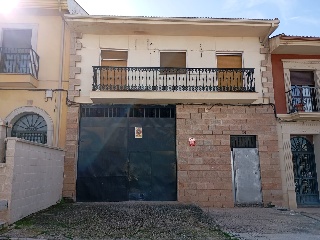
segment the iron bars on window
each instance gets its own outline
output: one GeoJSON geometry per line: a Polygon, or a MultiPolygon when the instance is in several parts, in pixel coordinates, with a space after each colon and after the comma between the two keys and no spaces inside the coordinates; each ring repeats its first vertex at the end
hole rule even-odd
{"type": "Polygon", "coordinates": [[[33,49],[29,48],[12,48],[0,47],[0,73],[6,73],[27,74],[31,74],[34,78],[38,79],[39,65],[39,57],[38,55],[33,49]]]}
{"type": "Polygon", "coordinates": [[[319,99],[320,93],[320,88],[316,87],[306,86],[291,86],[291,90],[286,92],[287,105],[287,109],[288,113],[303,112],[319,112],[320,108],[320,103],[319,99]]]}

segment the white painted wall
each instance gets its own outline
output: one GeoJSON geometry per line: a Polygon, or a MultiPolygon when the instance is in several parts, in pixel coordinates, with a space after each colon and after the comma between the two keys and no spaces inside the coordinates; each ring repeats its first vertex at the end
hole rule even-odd
{"type": "Polygon", "coordinates": [[[6,137],[6,128],[5,123],[4,121],[0,119],[0,163],[3,163],[4,159],[5,148],[4,147],[4,140],[6,137]]]}
{"type": "MultiPolygon", "coordinates": [[[[8,215],[6,220],[8,223],[12,223],[22,218],[40,210],[47,208],[55,204],[61,199],[62,195],[64,164],[64,152],[56,148],[49,147],[45,145],[34,143],[16,138],[7,138],[6,162],[0,167],[4,169],[5,177],[5,185],[4,189],[10,189],[9,193],[5,192],[4,195],[8,201],[8,213],[2,213],[8,215]]],[[[0,192],[0,198],[2,198],[2,192],[0,192]]],[[[1,215],[0,218],[4,219],[1,215]]]]}
{"type": "Polygon", "coordinates": [[[216,53],[228,52],[243,53],[243,68],[255,68],[256,91],[259,92],[259,97],[262,97],[261,74],[261,60],[265,59],[264,54],[260,54],[261,45],[258,38],[252,37],[245,38],[241,37],[226,38],[218,37],[171,36],[152,36],[124,35],[115,35],[105,36],[84,34],[82,39],[78,40],[82,43],[82,49],[78,50],[77,54],[82,55],[82,61],[76,64],[81,68],[81,74],[77,74],[77,78],[81,79],[81,86],[79,87],[81,96],[77,101],[88,97],[92,87],[92,81],[93,71],[92,66],[100,66],[100,53],[101,49],[107,49],[128,50],[128,67],[160,67],[160,51],[186,51],[187,60],[186,67],[205,68],[213,68],[217,67],[216,58],[216,53]]]}

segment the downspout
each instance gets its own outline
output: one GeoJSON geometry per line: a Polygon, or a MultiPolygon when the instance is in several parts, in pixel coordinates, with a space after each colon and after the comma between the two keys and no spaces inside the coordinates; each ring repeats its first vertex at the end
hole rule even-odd
{"type": "Polygon", "coordinates": [[[274,23],[273,21],[271,24],[271,26],[267,34],[263,40],[262,43],[263,47],[264,46],[269,37],[272,33],[274,30],[275,29],[273,29],[275,24],[274,23]]]}
{"type": "MultiPolygon", "coordinates": [[[[62,19],[61,41],[60,54],[60,63],[58,89],[62,89],[63,73],[64,58],[64,54],[65,44],[64,46],[65,38],[65,24],[61,10],[62,10],[61,5],[61,0],[58,0],[59,4],[59,11],[61,15],[62,19]]],[[[62,95],[62,94],[60,91],[56,94],[58,94],[57,111],[57,119],[55,133],[55,146],[58,147],[59,140],[59,136],[62,113],[61,114],[62,95]]]]}

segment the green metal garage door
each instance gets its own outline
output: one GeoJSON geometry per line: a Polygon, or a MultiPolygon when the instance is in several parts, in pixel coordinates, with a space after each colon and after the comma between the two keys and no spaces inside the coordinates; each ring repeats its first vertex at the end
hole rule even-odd
{"type": "Polygon", "coordinates": [[[125,105],[82,105],[81,110],[78,166],[77,167],[77,201],[122,201],[133,200],[156,201],[172,201],[176,200],[177,189],[176,170],[175,133],[175,106],[171,105],[163,106],[147,105],[143,106],[125,105]]]}

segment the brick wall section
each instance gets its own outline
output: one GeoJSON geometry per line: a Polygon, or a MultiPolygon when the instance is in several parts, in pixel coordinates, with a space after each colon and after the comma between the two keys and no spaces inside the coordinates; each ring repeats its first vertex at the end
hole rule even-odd
{"type": "MultiPolygon", "coordinates": [[[[75,105],[68,106],[67,115],[67,120],[66,143],[66,152],[64,170],[63,195],[63,197],[76,201],[76,167],[78,148],[79,122],[79,106],[75,105]]],[[[76,97],[80,95],[79,90],[76,90],[76,86],[79,86],[81,83],[79,79],[76,79],[76,74],[81,73],[81,68],[77,67],[76,63],[81,61],[81,55],[77,55],[77,50],[81,49],[82,45],[77,41],[82,38],[81,34],[73,33],[71,35],[70,63],[69,80],[69,98],[72,102],[75,96],[76,97]]]]}
{"type": "Polygon", "coordinates": [[[64,172],[63,193],[63,197],[70,199],[74,201],[76,200],[76,182],[77,158],[78,148],[79,114],[79,106],[69,106],[67,113],[67,127],[66,136],[65,159],[64,172]]]}
{"type": "Polygon", "coordinates": [[[276,121],[272,107],[268,105],[256,106],[225,106],[185,105],[177,105],[177,152],[178,184],[178,202],[195,203],[205,207],[234,207],[232,184],[232,179],[230,145],[230,135],[257,135],[260,161],[263,203],[271,203],[282,206],[282,196],[280,166],[278,148],[278,142],[276,130],[276,121]],[[196,141],[196,146],[190,147],[188,143],[188,137],[195,137],[196,141]]]}

